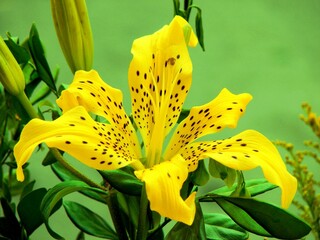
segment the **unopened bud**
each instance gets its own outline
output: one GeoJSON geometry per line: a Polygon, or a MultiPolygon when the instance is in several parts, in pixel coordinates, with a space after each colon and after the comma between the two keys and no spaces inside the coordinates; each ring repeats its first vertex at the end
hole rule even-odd
{"type": "Polygon", "coordinates": [[[68,64],[71,69],[73,73],[79,70],[84,70],[88,71],[92,69],[93,55],[93,41],[91,29],[86,5],[85,0],[51,0],[51,4],[52,14],[54,22],[57,35],[63,52],[68,64]]]}
{"type": "Polygon", "coordinates": [[[25,85],[25,81],[23,73],[18,63],[14,57],[1,36],[0,37],[0,81],[6,90],[11,94],[15,96],[19,95],[20,93],[24,91],[25,85]]]}

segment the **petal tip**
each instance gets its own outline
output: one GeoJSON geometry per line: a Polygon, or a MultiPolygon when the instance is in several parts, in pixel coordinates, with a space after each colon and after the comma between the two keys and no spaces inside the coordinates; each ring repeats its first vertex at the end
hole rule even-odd
{"type": "Polygon", "coordinates": [[[16,171],[16,177],[19,182],[23,182],[25,178],[24,175],[22,166],[18,166],[17,170],[16,171]]]}

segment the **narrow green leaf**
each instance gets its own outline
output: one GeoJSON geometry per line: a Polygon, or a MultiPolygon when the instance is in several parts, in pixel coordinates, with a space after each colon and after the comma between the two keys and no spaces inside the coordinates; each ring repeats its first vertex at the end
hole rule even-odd
{"type": "Polygon", "coordinates": [[[44,222],[50,235],[55,238],[58,239],[64,239],[60,235],[53,231],[49,225],[49,217],[55,205],[65,196],[73,192],[75,192],[83,190],[89,190],[94,191],[103,195],[107,193],[99,189],[88,186],[87,184],[81,181],[72,180],[74,181],[69,181],[63,182],[58,184],[48,191],[46,195],[44,197],[41,203],[40,209],[44,218],[44,222]]]}
{"type": "Polygon", "coordinates": [[[45,57],[45,55],[39,36],[38,32],[35,25],[33,24],[30,31],[29,38],[28,42],[30,51],[33,59],[36,66],[37,71],[39,75],[48,86],[55,92],[57,92],[57,91],[52,73],[51,73],[49,65],[45,57]]]}
{"type": "Polygon", "coordinates": [[[290,239],[298,239],[303,237],[308,234],[311,230],[310,226],[307,223],[283,209],[265,202],[259,201],[253,199],[235,198],[226,198],[229,202],[234,204],[243,209],[254,219],[262,226],[273,236],[277,238],[290,239]]]}
{"type": "MultiPolygon", "coordinates": [[[[266,179],[262,178],[263,179],[258,179],[246,180],[246,188],[249,192],[252,197],[256,196],[271,190],[277,188],[277,186],[267,181],[266,179]]],[[[230,188],[229,188],[226,186],[220,188],[208,193],[209,194],[216,194],[226,196],[230,196],[232,192],[236,189],[237,184],[235,184],[230,188]]]]}
{"type": "Polygon", "coordinates": [[[177,122],[178,123],[180,123],[182,121],[189,115],[190,111],[189,109],[182,109],[181,114],[180,112],[179,118],[177,122]]]}
{"type": "Polygon", "coordinates": [[[207,240],[206,236],[204,223],[203,214],[199,202],[196,202],[196,213],[193,224],[190,226],[180,222],[176,223],[169,233],[168,234],[165,239],[168,240],[180,240],[184,239],[193,240],[207,240]]]}
{"type": "Polygon", "coordinates": [[[115,170],[99,171],[99,172],[106,181],[113,187],[119,191],[126,194],[133,195],[137,195],[137,196],[141,194],[143,183],[134,176],[130,174],[119,169],[120,170],[115,170]]]}
{"type": "MultiPolygon", "coordinates": [[[[66,181],[75,180],[82,181],[78,177],[74,175],[60,164],[61,163],[57,162],[53,164],[52,163],[51,168],[56,175],[61,181],[66,181]]],[[[98,193],[90,190],[83,190],[79,192],[81,193],[88,197],[98,201],[102,203],[106,204],[106,200],[98,193]]]]}
{"type": "Polygon", "coordinates": [[[240,226],[250,232],[255,233],[255,234],[270,237],[273,236],[267,231],[257,222],[253,219],[251,217],[246,211],[242,209],[227,201],[223,198],[215,198],[215,200],[222,209],[240,226]]]}
{"type": "Polygon", "coordinates": [[[223,214],[213,213],[205,213],[204,216],[205,228],[206,232],[206,236],[208,240],[219,240],[223,239],[234,240],[244,240],[248,239],[249,236],[247,232],[233,221],[231,218],[223,214]]]}
{"type": "Polygon", "coordinates": [[[203,51],[205,51],[204,40],[204,34],[203,29],[202,16],[201,9],[199,8],[197,8],[198,11],[195,18],[196,34],[198,38],[199,42],[200,45],[203,51]]]}
{"type": "Polygon", "coordinates": [[[173,0],[174,10],[174,15],[179,15],[180,7],[180,0],[173,0]]]}
{"type": "Polygon", "coordinates": [[[95,213],[90,210],[84,206],[75,202],[69,201],[63,201],[63,205],[71,221],[82,231],[93,236],[110,239],[118,239],[117,235],[113,229],[111,227],[102,217],[95,213]]]}
{"type": "Polygon", "coordinates": [[[47,166],[52,164],[56,162],[57,162],[56,158],[55,158],[50,150],[49,150],[46,155],[42,162],[43,167],[44,166],[47,166]]]}
{"type": "Polygon", "coordinates": [[[216,196],[212,196],[222,209],[238,224],[243,228],[251,232],[264,236],[270,236],[282,239],[299,239],[308,234],[311,230],[310,226],[284,209],[275,206],[267,203],[250,198],[241,198],[216,196]]]}
{"type": "Polygon", "coordinates": [[[17,42],[11,37],[10,33],[7,33],[8,40],[5,40],[6,44],[10,50],[11,52],[14,56],[16,60],[19,64],[23,64],[27,63],[30,58],[30,56],[27,50],[28,49],[26,49],[18,44],[18,42],[17,42]]]}

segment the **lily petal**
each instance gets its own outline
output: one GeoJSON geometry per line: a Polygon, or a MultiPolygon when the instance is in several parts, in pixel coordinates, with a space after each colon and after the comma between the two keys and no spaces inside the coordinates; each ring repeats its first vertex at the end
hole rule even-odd
{"type": "Polygon", "coordinates": [[[112,125],[95,122],[81,105],[68,111],[59,118],[54,121],[50,122],[37,119],[33,119],[26,125],[21,134],[19,142],[14,146],[14,155],[16,159],[18,167],[17,174],[18,181],[23,181],[24,179],[22,167],[27,161],[36,147],[41,143],[45,143],[50,147],[54,147],[66,152],[74,157],[78,160],[92,168],[103,170],[115,169],[123,167],[134,162],[139,159],[139,156],[133,148],[128,140],[122,136],[122,132],[112,125]]]}
{"type": "Polygon", "coordinates": [[[297,187],[297,180],[288,172],[284,163],[279,153],[276,148],[267,138],[257,131],[252,130],[248,130],[228,139],[214,141],[196,142],[188,145],[183,148],[180,153],[188,164],[189,171],[194,171],[197,167],[198,161],[208,157],[213,159],[228,167],[238,170],[249,170],[257,167],[261,167],[265,177],[268,181],[280,187],[282,191],[282,198],[281,203],[283,207],[287,208],[290,204],[295,194],[297,187]]]}
{"type": "MultiPolygon", "coordinates": [[[[128,77],[131,90],[132,106],[132,110],[135,121],[142,135],[145,146],[148,151],[153,133],[157,132],[157,138],[164,138],[177,121],[183,104],[191,84],[192,65],[184,37],[183,26],[187,25],[191,28],[187,22],[179,17],[175,17],[169,26],[165,26],[160,30],[152,35],[142,37],[134,41],[131,51],[134,56],[130,64],[128,77]],[[162,132],[158,131],[163,128],[162,132]]],[[[194,39],[190,39],[191,43],[194,43],[194,39]]]]}
{"type": "Polygon", "coordinates": [[[249,94],[245,93],[237,95],[233,94],[226,89],[223,89],[215,99],[204,105],[191,108],[189,115],[180,123],[170,141],[165,154],[165,159],[169,159],[177,153],[178,151],[189,143],[203,136],[220,131],[226,127],[235,128],[239,119],[244,113],[247,105],[253,97],[249,94]]]}
{"type": "Polygon", "coordinates": [[[61,97],[57,100],[57,104],[62,108],[63,112],[65,112],[76,106],[83,106],[88,111],[103,117],[113,125],[117,127],[130,142],[132,147],[134,148],[137,154],[140,154],[140,149],[138,140],[133,127],[123,107],[122,101],[123,97],[121,91],[112,87],[103,81],[95,70],[88,71],[76,71],[73,82],[67,89],[62,92],[61,97]]]}
{"type": "Polygon", "coordinates": [[[150,205],[151,210],[158,212],[162,216],[191,225],[194,219],[195,213],[195,191],[185,200],[182,199],[180,195],[180,191],[184,182],[187,178],[188,174],[187,165],[184,159],[179,154],[169,161],[163,162],[149,169],[135,171],[135,175],[142,181],[145,182],[147,195],[150,205]]]}

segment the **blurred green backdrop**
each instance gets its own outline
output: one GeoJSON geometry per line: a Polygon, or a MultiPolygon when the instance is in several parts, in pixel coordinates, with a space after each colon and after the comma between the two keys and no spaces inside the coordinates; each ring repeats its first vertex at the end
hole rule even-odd
{"type": "MultiPolygon", "coordinates": [[[[308,128],[298,119],[301,109],[301,103],[306,101],[310,103],[315,111],[320,113],[320,0],[301,0],[194,0],[194,3],[201,7],[203,11],[204,30],[206,51],[202,52],[200,47],[190,50],[194,68],[193,84],[185,104],[185,108],[206,103],[212,99],[225,87],[235,93],[247,92],[253,95],[253,100],[249,105],[246,113],[235,130],[228,130],[216,136],[218,138],[237,133],[245,129],[256,129],[272,140],[286,140],[301,148],[304,139],[315,139],[308,128]]],[[[141,36],[152,33],[171,21],[173,14],[172,0],[153,1],[131,0],[96,0],[87,2],[94,37],[95,51],[94,68],[98,70],[103,79],[111,85],[124,91],[125,105],[129,113],[130,100],[127,82],[127,70],[131,58],[130,49],[133,40],[141,36]]],[[[27,36],[32,23],[36,23],[52,69],[60,67],[60,83],[71,83],[72,76],[60,50],[52,21],[49,0],[0,0],[0,33],[3,37],[7,31],[23,40],[27,36]]],[[[33,176],[37,181],[37,187],[51,187],[58,181],[50,170],[41,166],[40,160],[43,154],[34,154],[31,166],[33,176]]],[[[61,209],[51,220],[52,226],[68,239],[75,239],[77,232],[61,209]]],[[[86,205],[103,215],[108,214],[105,208],[75,194],[68,199],[79,199],[86,205]]],[[[43,227],[33,234],[33,239],[50,239],[43,227]]],[[[266,194],[263,198],[279,204],[279,191],[272,194],[266,194]]],[[[257,170],[245,175],[249,177],[261,177],[261,171],[257,170]]],[[[221,181],[215,180],[206,189],[211,189],[217,185],[221,185],[221,181]]],[[[319,166],[311,164],[315,173],[319,173],[319,166]]],[[[93,174],[92,170],[79,165],[89,174],[93,174]]],[[[250,239],[262,239],[262,237],[253,237],[250,239]]],[[[207,206],[208,212],[213,207],[207,206]]]]}

